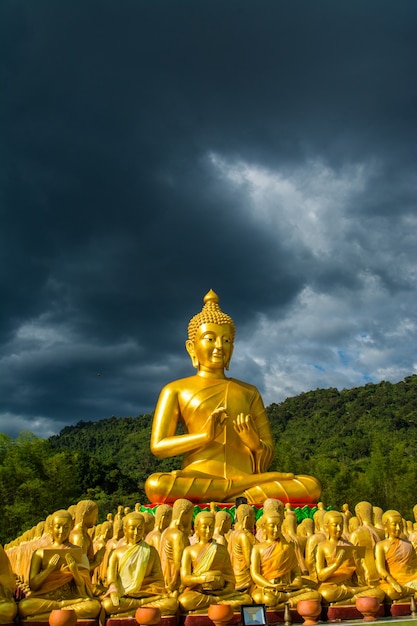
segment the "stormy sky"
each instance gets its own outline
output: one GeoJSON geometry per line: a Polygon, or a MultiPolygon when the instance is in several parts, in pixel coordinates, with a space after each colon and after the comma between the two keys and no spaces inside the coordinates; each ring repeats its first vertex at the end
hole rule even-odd
{"type": "Polygon", "coordinates": [[[201,309],[203,296],[211,287],[218,293],[222,308],[234,318],[238,330],[230,375],[258,385],[266,405],[317,388],[349,388],[383,380],[396,382],[417,372],[416,274],[417,246],[416,176],[417,4],[414,0],[36,0],[2,0],[0,7],[0,213],[0,413],[1,431],[15,437],[23,429],[45,438],[76,422],[152,412],[163,384],[194,372],[184,346],[188,320],[201,309]]]}

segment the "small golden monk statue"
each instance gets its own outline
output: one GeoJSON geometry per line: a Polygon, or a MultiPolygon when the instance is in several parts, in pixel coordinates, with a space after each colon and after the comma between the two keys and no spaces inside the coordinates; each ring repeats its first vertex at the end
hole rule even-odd
{"type": "Polygon", "coordinates": [[[246,591],[252,586],[252,580],[250,572],[250,565],[252,548],[257,541],[253,533],[255,525],[255,512],[252,506],[247,504],[241,504],[236,510],[236,521],[235,528],[230,534],[228,544],[228,550],[230,555],[232,566],[236,580],[236,589],[240,591],[246,591]]]}
{"type": "Polygon", "coordinates": [[[166,504],[162,504],[157,507],[155,514],[155,521],[154,528],[145,535],[145,540],[149,545],[153,545],[159,553],[162,532],[169,526],[172,520],[172,516],[173,512],[171,506],[166,504]]]}
{"type": "Polygon", "coordinates": [[[417,589],[417,557],[416,552],[411,542],[401,538],[403,527],[402,515],[398,511],[392,510],[388,510],[383,514],[382,518],[385,534],[387,538],[377,543],[375,547],[375,554],[376,566],[382,582],[381,587],[390,600],[398,600],[416,593],[417,589]]]}
{"type": "Polygon", "coordinates": [[[181,582],[184,588],[178,599],[181,609],[186,612],[192,611],[205,612],[208,607],[213,604],[227,604],[237,608],[242,604],[252,603],[249,594],[235,591],[235,579],[228,551],[224,545],[218,544],[213,539],[215,516],[211,511],[201,511],[195,518],[194,526],[197,542],[185,548],[181,563],[181,582]]]}
{"type": "Polygon", "coordinates": [[[160,547],[159,551],[165,583],[168,590],[172,592],[178,592],[181,586],[180,575],[181,558],[184,550],[190,543],[189,539],[191,532],[194,509],[194,505],[188,499],[178,499],[173,506],[172,520],[169,526],[165,529],[161,535],[160,547]]]}
{"type": "Polygon", "coordinates": [[[0,624],[5,624],[13,622],[17,612],[17,606],[14,600],[13,595],[16,584],[16,580],[8,557],[2,546],[0,546],[0,624]]]}
{"type": "Polygon", "coordinates": [[[315,599],[320,599],[319,593],[314,589],[315,585],[313,581],[302,577],[293,545],[287,542],[282,534],[282,524],[284,513],[284,508],[281,502],[280,510],[275,510],[264,511],[263,527],[266,540],[253,546],[251,560],[251,574],[254,584],[251,595],[255,603],[264,604],[271,610],[282,610],[287,602],[293,608],[300,600],[315,599]]]}
{"type": "MultiPolygon", "coordinates": [[[[363,563],[360,554],[361,550],[346,540],[342,539],[344,524],[343,514],[338,511],[330,511],[325,513],[324,520],[324,526],[328,539],[318,544],[316,556],[316,568],[319,585],[318,589],[324,600],[329,603],[346,605],[355,604],[357,597],[364,596],[377,597],[382,603],[384,596],[379,587],[374,587],[359,580],[358,573],[363,571],[363,563]]],[[[365,554],[365,548],[361,551],[365,554]]]]}
{"type": "Polygon", "coordinates": [[[75,510],[75,524],[70,534],[70,541],[76,545],[80,546],[88,558],[90,565],[90,571],[93,572],[95,568],[99,566],[104,557],[105,551],[105,546],[101,546],[95,553],[94,548],[93,540],[90,535],[90,531],[96,526],[98,518],[98,504],[91,500],[82,500],[77,503],[75,510]]]}
{"type": "Polygon", "coordinates": [[[115,549],[110,556],[107,578],[108,590],[102,601],[103,607],[107,615],[115,615],[119,617],[133,617],[137,609],[143,606],[159,607],[162,615],[172,615],[176,613],[178,606],[176,598],[170,596],[165,588],[159,556],[155,548],[143,541],[145,522],[143,515],[137,512],[133,512],[126,515],[123,519],[123,525],[126,544],[115,549]]]}
{"type": "Polygon", "coordinates": [[[57,609],[74,609],[79,619],[94,619],[99,615],[101,608],[100,602],[93,598],[88,558],[80,548],[69,542],[69,536],[73,521],[70,513],[66,510],[59,510],[53,514],[51,527],[52,541],[46,546],[35,551],[32,555],[29,578],[29,585],[32,592],[30,596],[21,600],[19,604],[19,615],[21,619],[35,618],[41,621],[47,621],[51,611],[57,609]]]}
{"type": "Polygon", "coordinates": [[[195,503],[216,502],[234,502],[237,497],[244,496],[249,504],[262,502],[269,496],[300,505],[316,502],[320,494],[320,485],[314,477],[267,471],[274,457],[274,447],[267,415],[259,391],[252,385],[226,376],[232,355],[235,332],[234,320],[220,309],[218,296],[211,289],[205,297],[202,311],[192,318],[189,324],[186,348],[197,371],[196,375],[169,383],[161,392],[155,411],[151,439],[151,450],[155,456],[163,458],[184,454],[182,469],[168,473],[156,473],[148,477],[144,488],[151,503],[172,502],[179,498],[186,498],[195,503]],[[183,425],[184,434],[176,434],[178,423],[183,425]]]}

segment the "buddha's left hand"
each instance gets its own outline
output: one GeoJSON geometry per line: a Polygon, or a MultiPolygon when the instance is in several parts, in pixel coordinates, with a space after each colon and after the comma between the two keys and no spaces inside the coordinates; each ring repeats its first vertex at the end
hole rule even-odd
{"type": "Polygon", "coordinates": [[[239,413],[235,421],[233,422],[235,430],[244,444],[253,452],[257,451],[261,447],[260,440],[254,420],[250,414],[246,415],[239,413]]]}

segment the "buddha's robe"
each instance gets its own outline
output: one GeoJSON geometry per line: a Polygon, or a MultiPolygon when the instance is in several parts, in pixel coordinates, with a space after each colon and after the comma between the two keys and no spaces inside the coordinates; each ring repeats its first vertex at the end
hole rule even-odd
{"type": "MultiPolygon", "coordinates": [[[[357,573],[357,564],[354,558],[351,544],[346,549],[350,551],[346,558],[333,573],[324,581],[319,584],[318,591],[327,602],[332,603],[355,604],[356,598],[362,596],[366,596],[377,597],[382,603],[384,596],[379,587],[367,585],[359,583],[357,573]]],[[[326,567],[330,566],[335,562],[337,553],[336,546],[332,556],[326,555],[326,567]]],[[[345,546],[341,544],[341,549],[345,546]]]]}
{"type": "Polygon", "coordinates": [[[136,544],[130,545],[120,555],[115,550],[110,557],[107,579],[109,589],[103,601],[103,607],[108,615],[133,616],[136,609],[142,606],[152,606],[159,607],[162,615],[174,615],[178,606],[176,599],[169,597],[165,587],[158,553],[154,547],[148,545],[143,540],[136,544]],[[118,607],[113,605],[110,595],[113,591],[117,591],[120,598],[118,607]]]}
{"type": "MultiPolygon", "coordinates": [[[[79,619],[93,619],[97,617],[101,608],[100,603],[93,595],[88,558],[83,553],[81,561],[77,562],[78,570],[83,582],[82,588],[77,586],[67,565],[52,572],[45,580],[39,589],[33,590],[29,596],[19,602],[19,615],[21,619],[32,618],[36,617],[42,619],[49,614],[52,610],[65,608],[75,610],[79,619]]],[[[42,548],[34,554],[43,553],[42,548]]],[[[71,544],[63,547],[76,547],[71,544]]]]}
{"type": "Polygon", "coordinates": [[[169,384],[162,390],[155,413],[155,420],[165,403],[165,396],[172,396],[174,389],[177,396],[176,413],[170,419],[172,433],[180,421],[188,434],[200,433],[207,419],[215,409],[224,406],[229,416],[223,430],[214,440],[185,454],[183,458],[182,470],[152,475],[146,481],[145,490],[150,502],[172,502],[181,497],[196,502],[207,502],[212,501],[227,502],[234,501],[239,494],[245,496],[249,503],[263,502],[268,496],[301,504],[316,502],[321,490],[319,483],[313,477],[273,472],[266,472],[275,454],[268,418],[260,395],[255,386],[233,379],[215,379],[193,376],[169,384]],[[258,452],[253,452],[244,444],[234,429],[233,422],[239,413],[251,414],[262,444],[258,452]]]}
{"type": "Polygon", "coordinates": [[[285,541],[273,541],[260,544],[256,547],[259,557],[259,574],[273,585],[282,585],[283,589],[266,589],[255,584],[252,588],[251,593],[253,600],[257,603],[265,603],[269,608],[278,609],[282,609],[287,601],[291,606],[295,606],[299,600],[306,599],[320,599],[320,595],[316,590],[301,582],[295,586],[294,582],[296,578],[299,579],[300,573],[295,551],[293,546],[285,541]]]}
{"type": "Polygon", "coordinates": [[[13,622],[17,612],[17,606],[14,600],[13,595],[15,590],[16,582],[9,559],[2,546],[0,546],[0,624],[3,624],[13,622]]]}
{"type": "MultiPolygon", "coordinates": [[[[409,541],[398,538],[399,539],[391,539],[389,547],[385,554],[385,561],[386,569],[391,576],[404,588],[404,594],[400,594],[400,598],[413,592],[417,591],[417,555],[413,546],[409,541]]],[[[398,599],[398,593],[392,593],[392,586],[387,582],[382,582],[380,586],[387,595],[393,599],[398,599]]]]}
{"type": "MultiPolygon", "coordinates": [[[[201,611],[206,609],[212,604],[229,604],[232,606],[237,607],[243,604],[251,603],[251,599],[249,595],[235,590],[235,578],[231,564],[230,557],[226,547],[213,541],[206,544],[202,544],[197,556],[192,556],[192,575],[199,576],[212,572],[221,572],[224,581],[219,587],[217,584],[209,582],[203,584],[199,583],[187,586],[178,598],[180,606],[184,611],[201,611]]],[[[201,544],[196,544],[187,548],[187,550],[196,550],[196,546],[201,544]]]]}

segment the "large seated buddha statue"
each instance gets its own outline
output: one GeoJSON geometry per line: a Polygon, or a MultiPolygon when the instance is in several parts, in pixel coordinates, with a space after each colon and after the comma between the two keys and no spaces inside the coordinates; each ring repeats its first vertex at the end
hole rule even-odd
{"type": "Polygon", "coordinates": [[[211,289],[205,297],[202,311],[193,317],[189,324],[186,348],[197,371],[196,375],[171,382],[161,391],[155,411],[151,439],[151,452],[161,459],[183,454],[182,470],[151,474],[145,484],[146,495],[152,503],[174,502],[178,498],[185,498],[195,503],[216,502],[234,502],[237,497],[244,496],[249,504],[261,503],[267,498],[275,498],[301,506],[317,502],[321,491],[320,483],[312,476],[267,471],[274,457],[274,447],[268,419],[260,393],[253,385],[226,376],[233,350],[235,328],[233,320],[220,309],[218,297],[211,289]],[[183,434],[176,433],[181,423],[183,434]]]}

